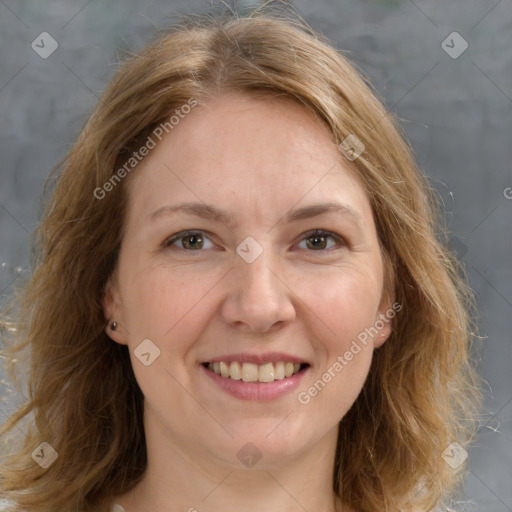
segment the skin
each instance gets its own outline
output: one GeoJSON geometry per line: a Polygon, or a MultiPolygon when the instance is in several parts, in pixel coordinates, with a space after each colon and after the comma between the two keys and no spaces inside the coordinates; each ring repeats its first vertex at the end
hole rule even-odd
{"type": "Polygon", "coordinates": [[[107,332],[116,343],[128,345],[135,375],[145,397],[145,428],[148,450],[148,467],[144,479],[131,491],[115,500],[129,512],[181,510],[257,512],[263,510],[286,512],[309,510],[330,512],[341,509],[331,489],[338,424],[358,396],[368,373],[373,352],[390,336],[390,322],[306,405],[299,403],[298,393],[308,389],[348,348],[357,335],[375,323],[392,305],[383,285],[383,265],[369,199],[328,132],[307,110],[288,99],[271,100],[226,93],[191,111],[139,165],[129,184],[129,201],[125,230],[117,266],[107,285],[104,301],[105,316],[118,322],[117,330],[107,332]],[[311,364],[298,389],[273,401],[250,401],[232,397],[213,384],[200,370],[200,364],[216,356],[240,352],[260,353],[270,351],[284,352],[300,357],[311,364]],[[207,203],[230,212],[236,225],[179,213],[164,213],[151,221],[147,218],[160,207],[191,201],[207,203]],[[358,217],[332,212],[288,223],[282,218],[293,209],[329,201],[345,204],[358,217]],[[147,367],[133,355],[138,345],[148,337],[160,349],[160,356],[147,367]],[[246,263],[235,250],[248,235],[254,238],[264,251],[253,263],[246,263]],[[236,453],[250,441],[263,457],[251,468],[244,467],[236,453]],[[197,230],[203,233],[203,246],[186,237],[165,246],[171,236],[186,230],[197,230]],[[334,232],[342,241],[327,237],[318,249],[308,232],[317,229],[334,232]]]}

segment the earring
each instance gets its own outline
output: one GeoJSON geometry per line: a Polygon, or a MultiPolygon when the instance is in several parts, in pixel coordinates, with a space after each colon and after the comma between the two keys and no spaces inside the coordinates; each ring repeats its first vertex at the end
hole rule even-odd
{"type": "Polygon", "coordinates": [[[110,326],[110,329],[113,331],[115,331],[117,327],[117,322],[115,321],[113,321],[110,326]]]}

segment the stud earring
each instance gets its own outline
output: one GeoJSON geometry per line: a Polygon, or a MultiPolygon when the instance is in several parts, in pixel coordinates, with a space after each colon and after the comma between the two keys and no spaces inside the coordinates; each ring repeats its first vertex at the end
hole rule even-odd
{"type": "Polygon", "coordinates": [[[115,331],[117,327],[117,322],[115,321],[113,321],[110,326],[110,329],[113,331],[115,331]]]}

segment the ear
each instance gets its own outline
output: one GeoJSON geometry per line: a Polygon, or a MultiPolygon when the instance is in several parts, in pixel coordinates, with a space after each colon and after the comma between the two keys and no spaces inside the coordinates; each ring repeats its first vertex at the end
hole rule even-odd
{"type": "Polygon", "coordinates": [[[384,273],[382,295],[374,325],[378,330],[377,334],[374,336],[373,343],[375,349],[380,348],[387,340],[391,334],[397,313],[402,310],[402,305],[395,301],[395,293],[396,279],[395,268],[396,258],[392,256],[381,247],[382,260],[384,273]]]}
{"type": "Polygon", "coordinates": [[[393,327],[393,322],[397,312],[403,308],[397,302],[393,303],[393,298],[389,292],[384,292],[379,308],[377,316],[374,324],[378,331],[374,338],[373,343],[375,349],[379,348],[384,344],[391,334],[393,327]]]}
{"type": "Polygon", "coordinates": [[[127,345],[127,334],[124,325],[123,310],[120,299],[116,276],[112,274],[108,279],[104,289],[104,292],[102,302],[103,311],[107,322],[105,329],[106,334],[114,341],[120,344],[127,345]],[[113,330],[113,321],[116,327],[113,330]]]}

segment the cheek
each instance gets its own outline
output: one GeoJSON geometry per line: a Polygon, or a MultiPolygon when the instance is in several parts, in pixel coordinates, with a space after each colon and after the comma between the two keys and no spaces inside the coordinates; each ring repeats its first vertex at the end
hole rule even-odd
{"type": "MultiPolygon", "coordinates": [[[[381,290],[378,277],[375,273],[363,273],[346,267],[335,272],[331,271],[329,276],[316,276],[315,280],[303,279],[300,288],[303,292],[300,297],[303,301],[301,324],[307,330],[306,335],[316,354],[314,365],[294,394],[296,427],[294,431],[304,439],[315,439],[334,429],[353,405],[360,393],[369,372],[373,351],[371,341],[365,344],[358,341],[358,336],[369,326],[373,325],[378,308],[381,290]]],[[[290,431],[277,429],[274,438],[285,445],[289,438],[294,439],[290,431]]]]}
{"type": "Polygon", "coordinates": [[[132,366],[138,383],[144,394],[154,404],[166,404],[170,407],[185,407],[188,394],[184,393],[181,384],[190,387],[188,370],[189,364],[194,364],[191,349],[212,318],[214,307],[212,300],[214,288],[220,277],[205,273],[199,277],[197,272],[187,272],[182,269],[171,269],[160,266],[126,276],[124,294],[126,298],[123,302],[124,316],[126,320],[132,366]],[[150,339],[158,349],[150,346],[151,359],[154,351],[159,355],[146,367],[137,356],[142,340],[150,339]]]}
{"type": "Polygon", "coordinates": [[[124,291],[124,313],[130,336],[129,344],[136,344],[139,339],[150,338],[160,347],[173,347],[173,352],[180,350],[180,343],[185,343],[201,331],[210,314],[212,292],[219,280],[219,276],[212,273],[204,273],[190,272],[185,269],[157,266],[130,276],[126,281],[128,285],[124,291]]]}
{"type": "Polygon", "coordinates": [[[325,343],[330,349],[343,350],[346,344],[375,322],[378,312],[382,290],[382,279],[378,273],[347,268],[313,281],[301,280],[298,289],[303,290],[302,296],[305,303],[324,325],[322,332],[326,332],[325,343]]]}
{"type": "Polygon", "coordinates": [[[313,382],[307,383],[313,387],[301,388],[304,393],[300,402],[304,404],[315,401],[314,407],[328,407],[335,419],[344,415],[356,399],[367,377],[373,353],[372,328],[376,321],[381,295],[381,284],[379,278],[370,273],[348,272],[338,274],[338,279],[332,279],[311,290],[304,300],[310,310],[311,339],[316,341],[316,352],[323,352],[324,356],[315,368],[313,382]]]}

